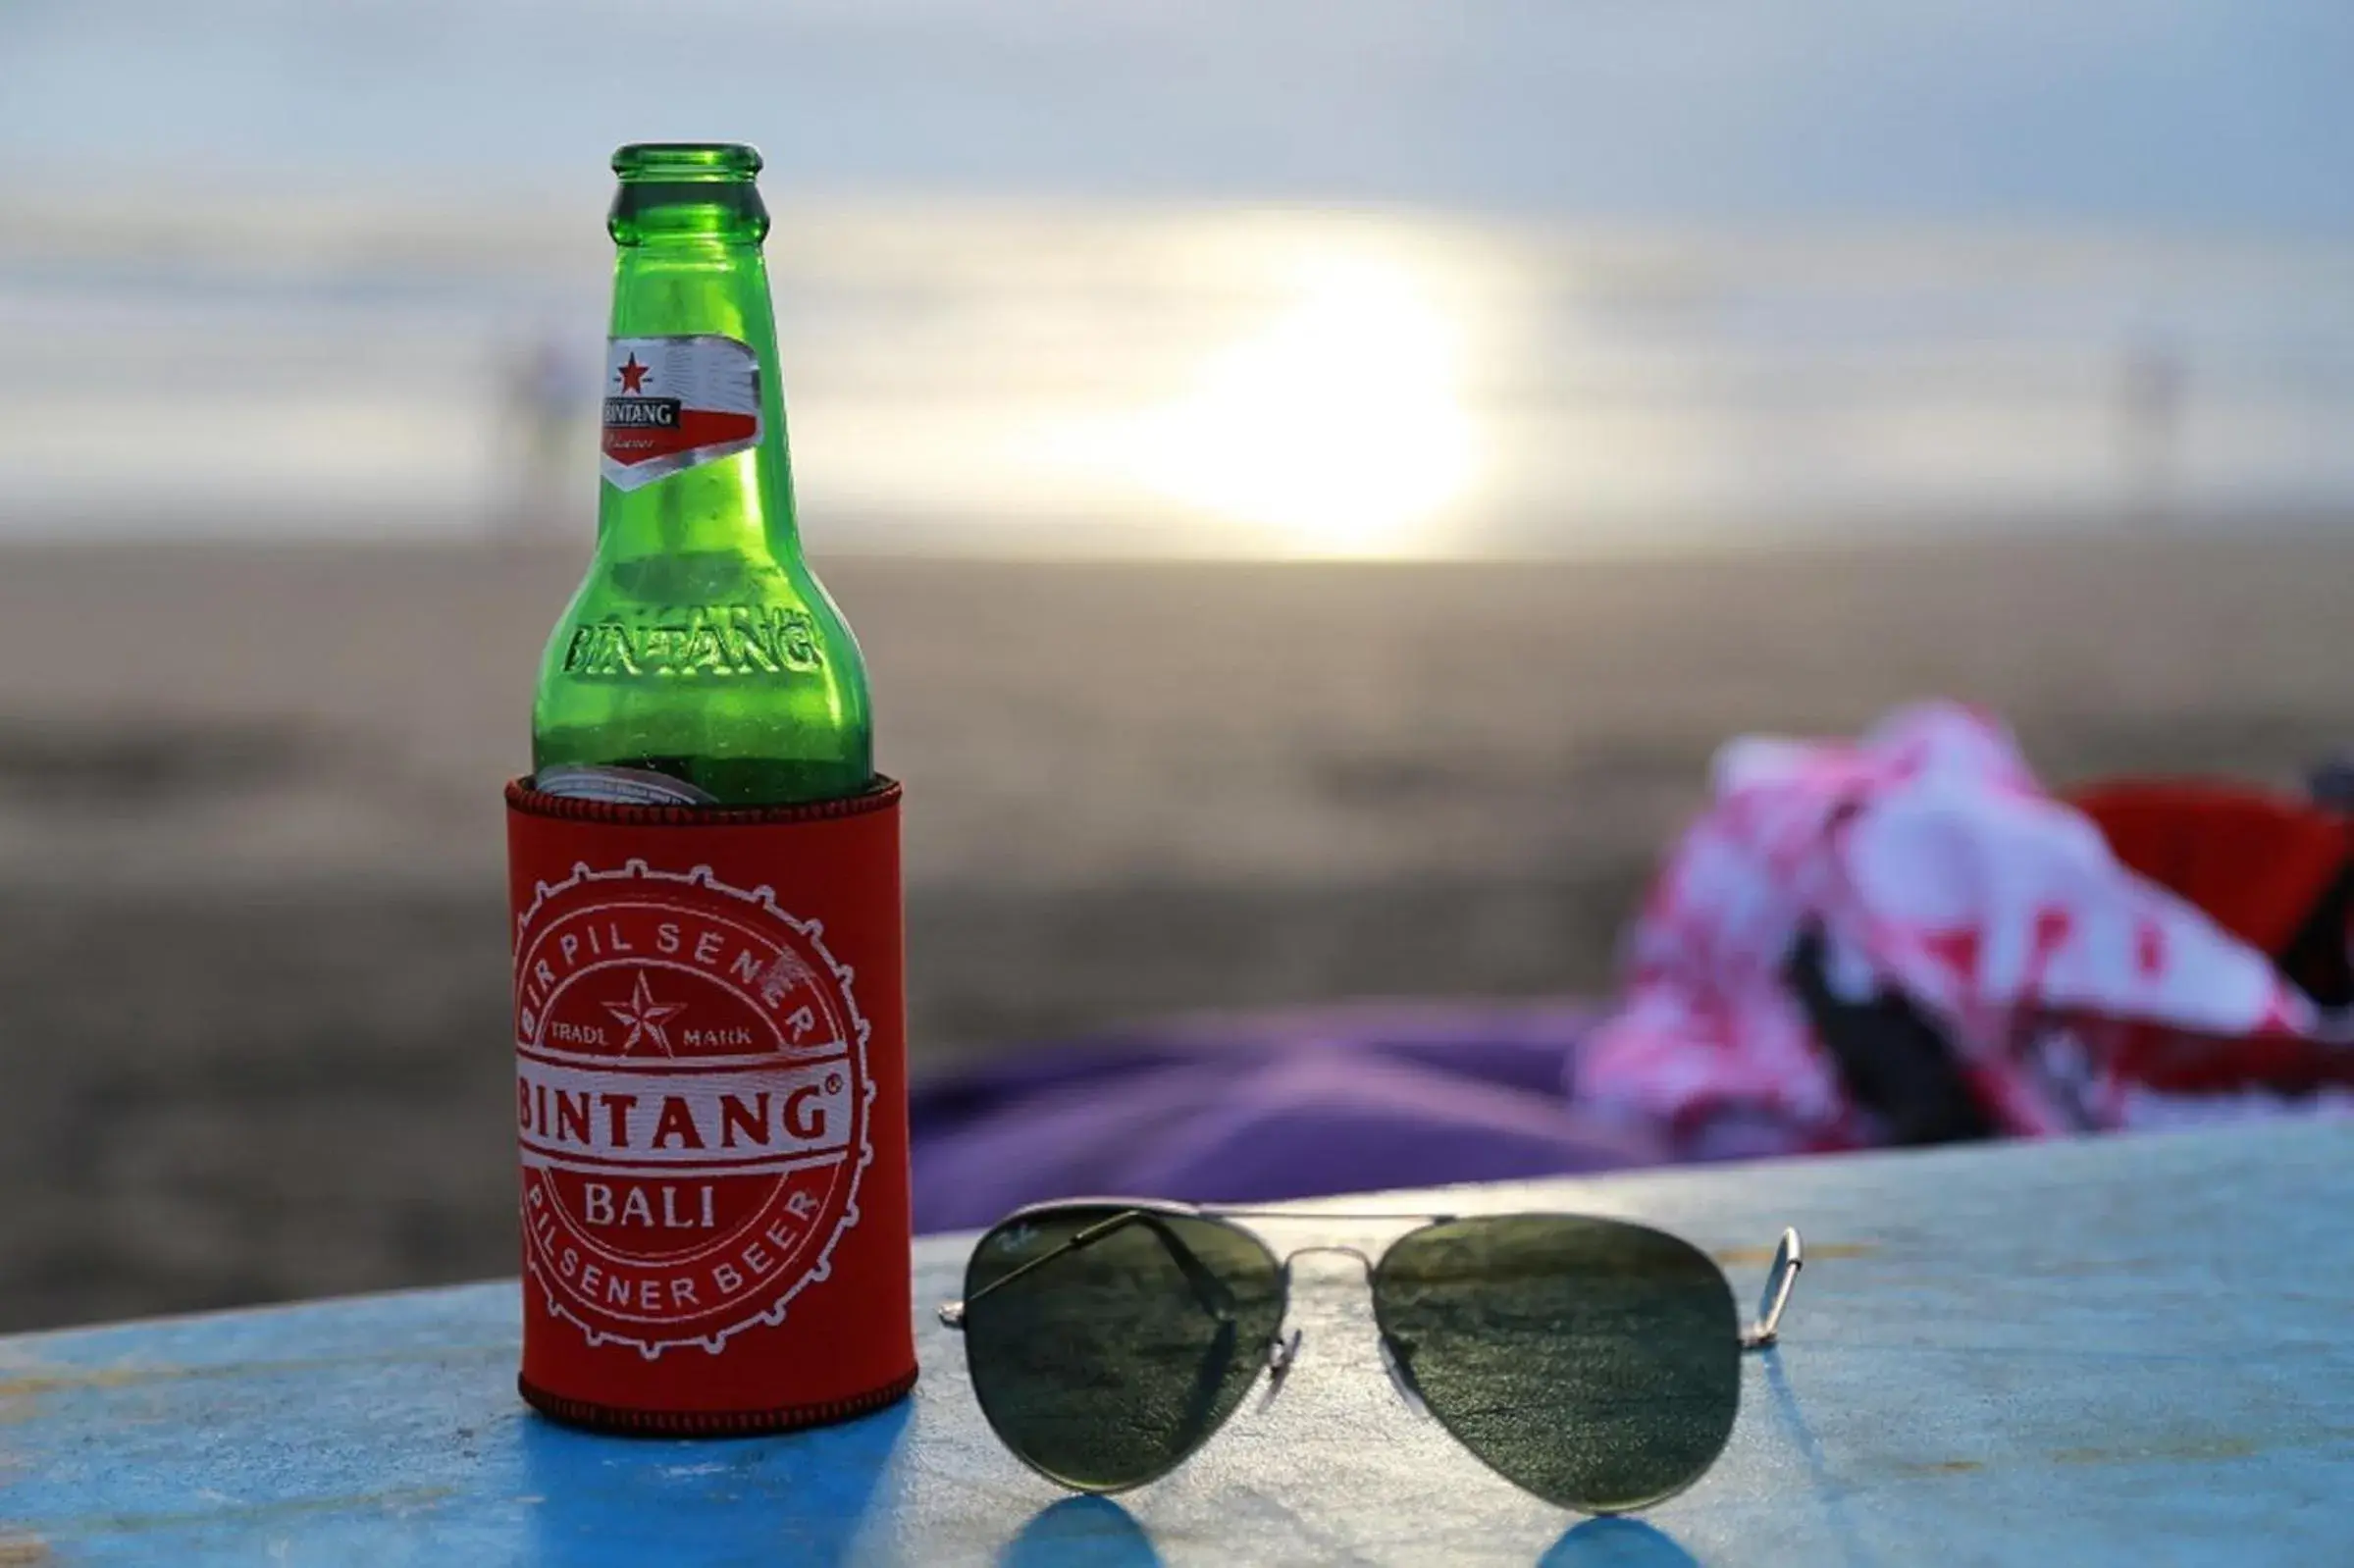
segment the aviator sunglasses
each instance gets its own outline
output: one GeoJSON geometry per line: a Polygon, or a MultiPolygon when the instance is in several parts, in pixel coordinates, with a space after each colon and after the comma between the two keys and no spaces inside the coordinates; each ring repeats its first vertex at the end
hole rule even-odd
{"type": "Polygon", "coordinates": [[[1743,1352],[1772,1346],[1803,1258],[1798,1231],[1784,1230],[1754,1322],[1743,1325],[1725,1273],[1696,1246],[1660,1230],[1616,1220],[1543,1213],[1473,1217],[1318,1214],[1108,1199],[1042,1204],[1018,1211],[982,1235],[967,1268],[964,1299],[939,1308],[941,1323],[964,1333],[974,1393],[991,1428],[1019,1459],[1073,1490],[1112,1493],[1158,1479],[1188,1458],[1234,1413],[1263,1369],[1277,1392],[1299,1350],[1301,1333],[1283,1333],[1292,1260],[1306,1253],[1345,1253],[1366,1267],[1384,1358],[1401,1393],[1503,1478],[1551,1503],[1588,1513],[1624,1512],[1663,1500],[1699,1480],[1726,1446],[1737,1415],[1743,1352]],[[1243,1218],[1416,1222],[1377,1256],[1350,1246],[1309,1245],[1280,1258],[1243,1218]]]}

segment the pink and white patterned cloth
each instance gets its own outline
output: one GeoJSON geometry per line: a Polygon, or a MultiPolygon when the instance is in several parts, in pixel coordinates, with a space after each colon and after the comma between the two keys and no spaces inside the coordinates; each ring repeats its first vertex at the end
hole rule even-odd
{"type": "MultiPolygon", "coordinates": [[[[1621,1003],[1579,1052],[1572,1090],[1587,1104],[1700,1137],[1709,1124],[1750,1124],[1778,1130],[1754,1151],[1852,1148],[1879,1141],[1871,1117],[1854,1104],[1784,971],[1803,929],[1820,928],[1830,988],[1848,1000],[1894,992],[1942,1031],[1993,1125],[2022,1136],[2160,1124],[2282,1108],[2262,1086],[2261,1065],[2282,1049],[2339,1054],[2312,1004],[2280,976],[2268,957],[2226,933],[2196,908],[2120,866],[2093,822],[2043,791],[2006,729],[1986,713],[1942,702],[1900,709],[1856,742],[1737,739],[1713,763],[1713,802],[1673,850],[1625,944],[1621,1003]],[[2165,1090],[2144,1068],[2187,1053],[2244,1053],[2250,1092],[2182,1097],[2165,1090]]],[[[2300,1098],[2303,1110],[2354,1107],[2343,1087],[2300,1098]]]]}

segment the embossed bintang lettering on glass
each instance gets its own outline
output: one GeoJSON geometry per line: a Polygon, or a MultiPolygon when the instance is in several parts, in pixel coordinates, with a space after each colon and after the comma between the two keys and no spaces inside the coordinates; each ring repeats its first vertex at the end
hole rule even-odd
{"type": "Polygon", "coordinates": [[[738,605],[692,607],[651,624],[633,624],[616,618],[586,622],[574,627],[563,661],[563,672],[575,675],[754,675],[815,672],[824,666],[815,625],[808,613],[790,608],[738,605]]]}

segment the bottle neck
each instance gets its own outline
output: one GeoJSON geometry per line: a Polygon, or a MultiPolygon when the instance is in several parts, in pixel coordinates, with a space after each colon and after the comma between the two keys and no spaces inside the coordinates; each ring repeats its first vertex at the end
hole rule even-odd
{"type": "MultiPolygon", "coordinates": [[[[608,335],[620,339],[722,339],[746,345],[756,368],[759,416],[758,441],[747,449],[692,464],[667,477],[627,490],[609,481],[600,486],[599,553],[609,559],[717,552],[734,555],[767,553],[781,561],[798,556],[799,548],[772,309],[759,237],[706,234],[665,234],[619,245],[608,335]]],[[[635,390],[626,372],[608,370],[606,397],[635,390]]]]}

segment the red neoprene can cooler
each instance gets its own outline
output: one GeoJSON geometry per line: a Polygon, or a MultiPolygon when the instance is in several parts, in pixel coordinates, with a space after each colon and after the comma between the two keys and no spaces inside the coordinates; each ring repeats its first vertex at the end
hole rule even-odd
{"type": "Polygon", "coordinates": [[[521,1391],[533,1405],[560,1419],[610,1429],[681,1434],[773,1432],[848,1418],[901,1398],[914,1380],[898,784],[886,781],[861,797],[797,807],[734,810],[628,806],[554,797],[512,783],[507,792],[515,986],[516,1098],[524,1262],[521,1391]]]}

